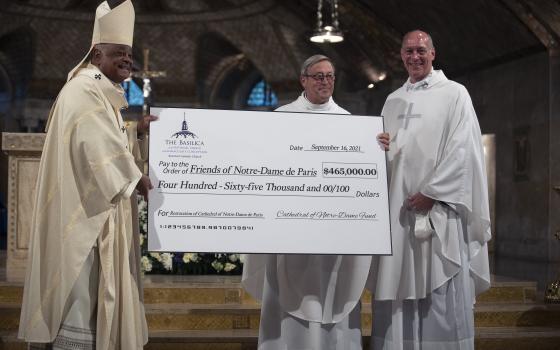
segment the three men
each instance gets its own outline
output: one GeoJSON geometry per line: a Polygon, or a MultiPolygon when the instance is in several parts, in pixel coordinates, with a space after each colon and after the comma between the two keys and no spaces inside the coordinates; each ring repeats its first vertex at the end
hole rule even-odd
{"type": "Polygon", "coordinates": [[[389,191],[393,249],[393,256],[374,257],[372,265],[373,282],[370,286],[375,298],[373,305],[375,315],[372,330],[371,349],[474,349],[474,330],[473,309],[476,295],[490,287],[487,243],[490,239],[490,223],[487,188],[481,133],[469,94],[463,86],[446,78],[442,71],[431,68],[436,53],[431,38],[427,33],[417,30],[404,35],[401,51],[401,57],[409,75],[408,81],[388,97],[383,109],[386,133],[378,135],[378,140],[388,148],[390,186],[389,191]]]}
{"type": "MultiPolygon", "coordinates": [[[[244,265],[243,278],[243,285],[253,296],[262,301],[259,335],[259,349],[338,349],[342,350],[361,349],[361,337],[360,298],[368,276],[371,257],[365,256],[290,255],[249,255],[244,265]]],[[[330,59],[322,55],[313,55],[302,64],[300,82],[304,90],[297,100],[280,108],[276,111],[317,113],[350,114],[335,103],[332,98],[335,78],[335,69],[330,59]]]]}
{"type": "MultiPolygon", "coordinates": [[[[28,341],[45,343],[68,342],[100,349],[122,348],[139,349],[148,340],[137,263],[137,238],[132,233],[130,197],[135,187],[146,196],[150,181],[137,169],[119,110],[126,105],[118,84],[130,75],[133,13],[129,0],[113,9],[104,2],[97,10],[90,65],[82,65],[71,73],[53,108],[49,118],[47,138],[40,167],[35,210],[33,217],[28,271],[21,320],[20,336],[28,341]]],[[[410,78],[405,85],[389,96],[383,110],[388,135],[380,135],[380,141],[391,145],[388,155],[390,167],[390,198],[394,255],[374,258],[373,266],[375,309],[372,343],[375,349],[411,348],[420,343],[426,348],[472,348],[474,335],[473,308],[474,296],[489,287],[489,273],[486,241],[490,240],[490,223],[480,130],[467,90],[431,67],[436,52],[428,34],[415,30],[404,37],[401,54],[410,78]]],[[[259,349],[361,349],[360,300],[372,257],[305,255],[253,255],[245,263],[243,284],[262,303],[259,349]]],[[[326,56],[314,55],[303,63],[300,79],[304,91],[296,101],[282,107],[277,111],[349,114],[332,100],[335,72],[332,62],[326,56]]]]}
{"type": "Polygon", "coordinates": [[[141,349],[147,341],[147,328],[142,300],[138,234],[133,234],[134,225],[130,198],[136,188],[145,197],[151,187],[149,178],[140,171],[130,150],[138,146],[130,143],[120,111],[127,104],[120,82],[129,77],[132,67],[131,51],[134,23],[134,10],[130,0],[126,0],[112,9],[106,1],[97,8],[91,49],[85,59],[71,72],[50,113],[46,139],[40,164],[31,229],[29,258],[20,324],[19,337],[35,344],[31,348],[141,349]]]}

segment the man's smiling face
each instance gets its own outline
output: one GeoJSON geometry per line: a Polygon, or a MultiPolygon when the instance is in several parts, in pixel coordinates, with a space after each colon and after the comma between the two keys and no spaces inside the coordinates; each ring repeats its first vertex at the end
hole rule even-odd
{"type": "Polygon", "coordinates": [[[305,91],[306,97],[308,100],[314,104],[322,104],[328,102],[333,93],[334,87],[335,72],[332,64],[327,59],[314,64],[308,68],[306,74],[300,76],[300,82],[305,91]]]}
{"type": "Polygon", "coordinates": [[[412,83],[418,82],[426,77],[432,71],[432,63],[435,58],[435,51],[430,37],[425,33],[421,31],[415,31],[406,35],[403,41],[401,49],[401,57],[412,83]]]}
{"type": "Polygon", "coordinates": [[[93,53],[92,63],[98,67],[102,73],[115,83],[120,83],[129,77],[132,71],[132,49],[130,46],[117,44],[100,44],[95,46],[93,53]]]}

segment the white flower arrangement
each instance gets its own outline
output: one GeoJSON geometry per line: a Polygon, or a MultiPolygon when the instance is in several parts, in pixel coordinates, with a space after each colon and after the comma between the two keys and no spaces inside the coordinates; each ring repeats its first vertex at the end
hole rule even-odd
{"type": "Polygon", "coordinates": [[[147,202],[145,201],[141,198],[139,198],[138,205],[138,207],[139,217],[144,216],[142,215],[147,216],[147,202]]]}
{"type": "Polygon", "coordinates": [[[172,271],[173,267],[173,257],[174,255],[170,253],[164,253],[162,254],[161,255],[161,261],[163,265],[164,268],[169,271],[172,271]]]}
{"type": "Polygon", "coordinates": [[[149,256],[150,256],[156,260],[156,261],[161,262],[162,262],[162,257],[160,253],[155,252],[151,252],[150,254],[149,252],[149,256]]]}
{"type": "Polygon", "coordinates": [[[237,266],[234,264],[227,262],[224,267],[224,271],[229,272],[235,269],[237,266]]]}
{"type": "Polygon", "coordinates": [[[141,271],[145,272],[149,272],[151,271],[153,267],[150,259],[146,256],[142,256],[141,261],[141,271]]]}
{"type": "Polygon", "coordinates": [[[218,272],[222,271],[224,268],[224,264],[223,264],[217,260],[214,260],[211,264],[212,267],[218,272]]]}
{"type": "Polygon", "coordinates": [[[199,261],[200,259],[199,255],[196,253],[184,253],[183,255],[183,259],[182,259],[185,264],[191,263],[191,262],[195,263],[199,261]]]}

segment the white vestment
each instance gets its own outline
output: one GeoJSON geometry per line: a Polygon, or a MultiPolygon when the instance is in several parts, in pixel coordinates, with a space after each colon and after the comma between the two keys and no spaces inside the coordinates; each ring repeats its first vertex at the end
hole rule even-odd
{"type": "MultiPolygon", "coordinates": [[[[46,139],[40,164],[31,229],[28,264],[20,322],[19,337],[31,342],[48,343],[72,326],[72,309],[82,309],[85,319],[94,312],[95,349],[141,349],[147,341],[147,328],[142,301],[138,234],[133,234],[136,224],[132,220],[133,216],[130,199],[137,183],[142,175],[132,155],[120,109],[126,105],[122,89],[116,86],[95,67],[91,65],[80,71],[64,86],[51,111],[46,139]],[[97,293],[90,293],[84,302],[79,301],[84,289],[79,285],[85,273],[84,283],[97,287],[97,293]],[[97,263],[98,281],[88,281],[89,270],[92,274],[97,263]],[[87,305],[90,299],[96,302],[94,311],[87,305]]],[[[86,320],[83,330],[87,331],[89,324],[86,320]]]]}
{"type": "Polygon", "coordinates": [[[491,237],[486,177],[480,129],[469,94],[463,86],[447,79],[441,71],[433,70],[425,79],[414,84],[407,82],[388,97],[383,109],[386,132],[392,137],[388,154],[390,186],[390,203],[393,255],[373,257],[370,287],[374,295],[374,323],[372,333],[372,347],[376,349],[416,349],[421,342],[421,349],[471,349],[474,345],[473,308],[475,295],[489,288],[490,282],[487,243],[491,237]],[[419,192],[437,201],[428,213],[416,213],[406,208],[405,202],[408,197],[419,192]]]}
{"type": "MultiPolygon", "coordinates": [[[[247,257],[244,265],[242,282],[245,289],[254,297],[262,301],[259,335],[259,349],[304,350],[325,349],[342,350],[361,349],[360,300],[367,278],[371,260],[370,256],[306,255],[260,255],[254,254],[247,257]]],[[[326,104],[316,105],[311,103],[302,95],[295,101],[276,110],[281,111],[317,113],[350,114],[331,99],[326,104]]]]}

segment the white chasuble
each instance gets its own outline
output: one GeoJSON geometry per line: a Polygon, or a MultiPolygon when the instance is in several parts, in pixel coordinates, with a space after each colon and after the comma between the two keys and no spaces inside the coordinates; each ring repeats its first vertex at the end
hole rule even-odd
{"type": "MultiPolygon", "coordinates": [[[[244,264],[242,283],[245,289],[254,297],[262,301],[261,324],[259,335],[259,349],[361,349],[360,307],[359,303],[367,278],[371,262],[371,256],[311,255],[280,255],[254,254],[248,255],[244,264]]],[[[324,104],[318,105],[310,103],[303,94],[295,101],[276,110],[290,112],[350,114],[331,100],[324,104]]]]}
{"type": "Polygon", "coordinates": [[[390,182],[389,186],[393,255],[373,257],[371,280],[368,284],[374,295],[373,309],[375,314],[372,330],[371,347],[376,350],[404,350],[421,348],[428,350],[465,350],[474,348],[474,326],[473,309],[476,295],[490,287],[490,281],[487,244],[490,238],[490,225],[487,188],[483,149],[480,130],[470,97],[463,86],[447,79],[441,71],[433,70],[425,79],[414,84],[408,82],[388,97],[383,110],[386,131],[392,136],[388,157],[390,182]],[[419,192],[437,201],[429,212],[416,212],[405,207],[407,198],[419,192]]]}
{"type": "Polygon", "coordinates": [[[420,299],[443,285],[459,272],[461,265],[461,240],[468,246],[467,261],[474,296],[489,288],[490,282],[487,243],[491,239],[488,195],[481,133],[469,94],[463,86],[446,78],[442,71],[433,70],[427,78],[414,84],[408,82],[388,97],[383,109],[386,132],[392,137],[388,154],[390,186],[389,190],[393,252],[393,256],[382,256],[373,258],[372,277],[376,283],[372,288],[376,300],[393,300],[420,299]],[[405,202],[408,197],[419,192],[437,201],[429,213],[417,213],[406,209],[405,202]],[[433,234],[426,235],[425,226],[414,228],[421,221],[416,214],[425,214],[433,227],[433,234]],[[457,235],[457,228],[464,225],[466,231],[457,235]],[[447,214],[450,208],[459,215],[451,217],[447,214]]]}
{"type": "Polygon", "coordinates": [[[138,237],[134,237],[130,198],[142,174],[131,154],[125,127],[119,110],[126,105],[122,89],[116,86],[95,67],[90,65],[65,84],[49,116],[47,135],[40,164],[31,229],[28,264],[20,323],[19,337],[31,342],[51,343],[59,331],[69,296],[89,254],[96,244],[99,255],[99,280],[97,310],[96,349],[141,349],[147,341],[147,328],[141,297],[141,284],[138,261],[138,237]]]}

